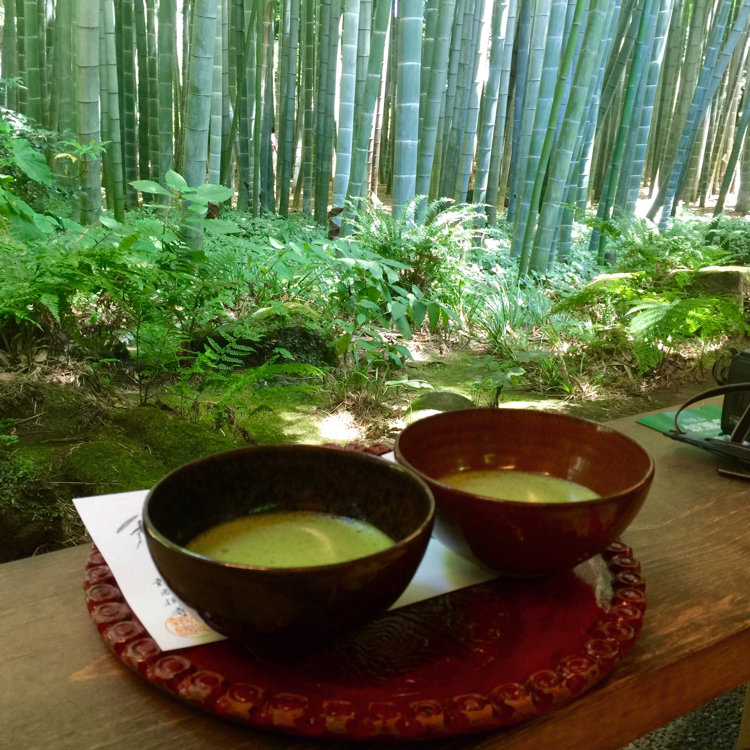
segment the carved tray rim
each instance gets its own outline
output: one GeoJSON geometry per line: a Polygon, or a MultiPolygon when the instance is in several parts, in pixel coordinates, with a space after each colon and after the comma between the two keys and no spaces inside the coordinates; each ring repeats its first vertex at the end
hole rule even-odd
{"type": "Polygon", "coordinates": [[[440,690],[410,695],[393,694],[390,701],[354,699],[343,684],[340,693],[323,697],[296,692],[294,684],[283,690],[254,683],[234,680],[215,670],[201,668],[201,663],[235,657],[240,668],[250,657],[240,645],[227,640],[176,651],[162,652],[127,605],[104,559],[94,546],[87,561],[84,588],[88,611],[105,643],[124,664],[159,689],[210,714],[254,727],[314,738],[330,738],[378,741],[403,741],[454,736],[495,729],[531,719],[575,699],[606,677],[634,644],[642,624],[646,606],[645,583],[632,550],[621,542],[614,542],[599,558],[611,579],[611,596],[599,605],[599,613],[580,644],[551,668],[538,669],[523,680],[506,681],[500,673],[493,678],[498,682],[490,689],[478,685],[476,691],[440,697],[440,690]]]}

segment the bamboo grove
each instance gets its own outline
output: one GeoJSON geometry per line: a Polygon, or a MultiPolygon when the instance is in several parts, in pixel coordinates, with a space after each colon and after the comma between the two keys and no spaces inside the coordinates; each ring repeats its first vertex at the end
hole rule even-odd
{"type": "MultiPolygon", "coordinates": [[[[750,0],[2,0],[2,72],[4,105],[76,140],[79,148],[81,220],[96,222],[103,198],[116,217],[137,204],[136,179],[162,181],[168,170],[178,171],[190,186],[219,182],[235,190],[237,207],[255,212],[302,210],[324,224],[348,203],[378,195],[397,212],[418,204],[414,196],[443,197],[476,204],[490,224],[504,218],[512,228],[512,252],[523,270],[541,271],[570,253],[574,221],[595,210],[600,228],[611,218],[633,216],[639,198],[649,197],[648,216],[665,226],[680,202],[723,205],[729,190],[737,191],[737,210],[750,211],[750,148],[743,148],[750,112],[747,100],[750,0]]],[[[605,233],[593,230],[590,253],[603,259],[605,233]]]]}

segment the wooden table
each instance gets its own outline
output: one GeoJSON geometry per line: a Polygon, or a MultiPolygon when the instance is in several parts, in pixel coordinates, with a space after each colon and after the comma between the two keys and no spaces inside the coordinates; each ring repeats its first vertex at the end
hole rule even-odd
{"type": "MultiPolygon", "coordinates": [[[[512,750],[614,750],[750,680],[750,484],[716,475],[721,460],[693,447],[676,443],[627,417],[611,424],[639,440],[656,460],[656,476],[650,496],[624,538],[643,565],[649,602],[644,627],[634,648],[612,675],[582,698],[550,714],[518,726],[486,734],[430,742],[428,747],[512,750]]],[[[307,741],[237,726],[197,711],[160,692],[120,664],[108,650],[90,620],[82,596],[83,567],[90,549],[85,546],[0,565],[0,675],[0,746],[15,750],[39,748],[212,748],[255,748],[259,750],[353,747],[353,743],[307,741]]]]}

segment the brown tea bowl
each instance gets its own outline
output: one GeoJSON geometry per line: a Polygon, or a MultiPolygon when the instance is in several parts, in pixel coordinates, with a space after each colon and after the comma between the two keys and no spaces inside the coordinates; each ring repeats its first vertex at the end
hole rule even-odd
{"type": "Polygon", "coordinates": [[[175,594],[198,612],[210,627],[258,652],[302,650],[352,630],[386,610],[407,587],[425,553],[433,525],[434,501],[428,486],[414,474],[392,462],[361,453],[334,448],[300,445],[278,445],[247,448],[216,454],[184,465],[161,480],[147,495],[142,515],[148,547],[157,569],[175,594]],[[395,543],[386,549],[342,562],[304,567],[265,567],[224,562],[193,552],[185,547],[196,535],[218,524],[250,514],[274,510],[322,512],[362,520],[384,531],[395,543]]]}
{"type": "Polygon", "coordinates": [[[408,425],[396,439],[395,454],[397,461],[423,478],[432,490],[436,501],[435,537],[457,553],[509,576],[538,576],[573,567],[600,552],[621,535],[640,510],[653,480],[654,466],[650,455],[634,440],[601,424],[567,415],[528,409],[479,408],[433,414],[408,425]],[[585,486],[601,496],[595,499],[566,502],[532,502],[492,498],[459,490],[444,483],[440,479],[456,471],[492,469],[516,470],[566,479],[585,486]]]}

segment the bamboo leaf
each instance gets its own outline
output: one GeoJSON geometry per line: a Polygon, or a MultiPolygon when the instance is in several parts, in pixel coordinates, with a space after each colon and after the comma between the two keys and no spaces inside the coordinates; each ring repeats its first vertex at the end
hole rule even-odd
{"type": "Polygon", "coordinates": [[[424,302],[418,299],[414,299],[411,304],[411,308],[412,318],[414,322],[414,327],[417,329],[421,328],[427,311],[427,307],[424,302]]]}
{"type": "Polygon", "coordinates": [[[339,356],[343,355],[348,349],[351,343],[352,336],[351,333],[347,332],[334,341],[334,349],[339,356]]]}
{"type": "Polygon", "coordinates": [[[367,299],[360,299],[357,303],[359,307],[363,307],[367,309],[370,309],[376,312],[380,312],[381,307],[374,302],[367,299]]]}
{"type": "Polygon", "coordinates": [[[405,318],[407,310],[407,306],[400,302],[392,301],[389,306],[391,315],[395,322],[398,319],[405,318]]]}
{"type": "Polygon", "coordinates": [[[411,339],[412,334],[412,330],[409,324],[408,320],[405,315],[401,317],[394,318],[394,323],[399,331],[405,339],[411,339]]]}

